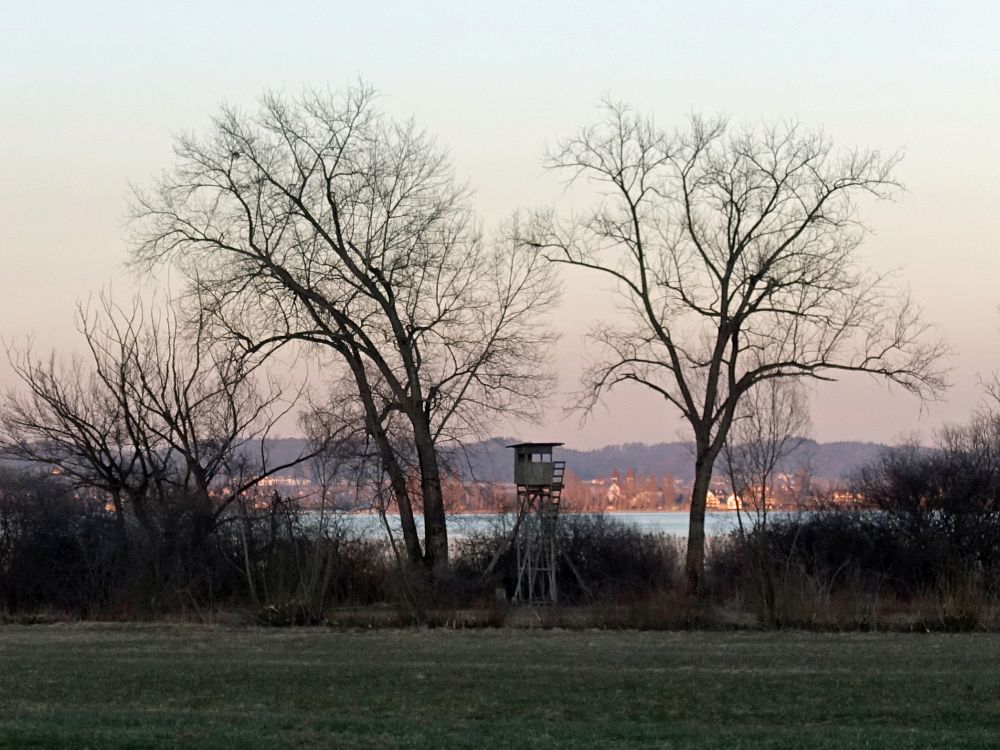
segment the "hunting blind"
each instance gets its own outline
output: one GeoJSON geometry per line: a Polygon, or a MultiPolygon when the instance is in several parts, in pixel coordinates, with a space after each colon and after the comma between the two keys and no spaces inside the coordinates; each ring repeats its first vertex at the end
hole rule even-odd
{"type": "Polygon", "coordinates": [[[509,446],[515,450],[515,483],[517,487],[518,515],[515,527],[517,578],[514,600],[530,603],[556,603],[558,594],[556,573],[558,552],[557,526],[565,466],[565,461],[553,461],[553,449],[563,443],[520,443],[509,446]]]}

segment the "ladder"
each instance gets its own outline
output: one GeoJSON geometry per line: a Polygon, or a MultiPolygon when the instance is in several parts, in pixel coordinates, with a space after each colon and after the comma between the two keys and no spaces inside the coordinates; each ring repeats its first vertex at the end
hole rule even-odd
{"type": "Polygon", "coordinates": [[[536,489],[518,488],[519,505],[524,509],[525,525],[518,544],[518,582],[513,599],[535,604],[555,604],[558,598],[557,577],[558,540],[557,525],[565,472],[565,462],[553,462],[553,477],[550,485],[536,489]]]}

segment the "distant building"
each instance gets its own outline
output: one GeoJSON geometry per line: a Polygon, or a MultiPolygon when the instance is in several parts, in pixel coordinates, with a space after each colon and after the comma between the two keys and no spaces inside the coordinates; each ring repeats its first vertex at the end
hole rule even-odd
{"type": "Polygon", "coordinates": [[[662,503],[662,509],[672,509],[679,504],[679,494],[676,481],[672,474],[667,473],[663,478],[661,487],[662,503]]]}
{"type": "Polygon", "coordinates": [[[622,493],[620,483],[620,475],[617,468],[613,468],[605,498],[608,508],[616,508],[620,506],[622,498],[622,493]]]}
{"type": "Polygon", "coordinates": [[[630,506],[636,510],[655,510],[662,505],[662,494],[654,477],[650,476],[639,477],[635,482],[635,488],[634,493],[630,501],[630,506]]]}

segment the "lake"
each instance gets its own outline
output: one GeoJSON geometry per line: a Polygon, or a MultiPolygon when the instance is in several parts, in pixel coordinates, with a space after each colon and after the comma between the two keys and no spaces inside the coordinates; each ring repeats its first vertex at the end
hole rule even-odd
{"type": "MultiPolygon", "coordinates": [[[[686,537],[688,532],[689,516],[688,512],[608,512],[599,515],[650,533],[686,537]]],[[[477,514],[453,514],[448,517],[449,536],[455,539],[486,531],[499,525],[509,528],[515,518],[512,514],[481,513],[477,514]]],[[[380,535],[385,532],[379,515],[372,513],[352,513],[337,516],[361,535],[380,535]]],[[[710,536],[724,535],[737,528],[737,518],[734,512],[708,512],[706,516],[706,534],[710,536]]],[[[389,515],[389,522],[395,533],[400,531],[398,516],[389,515]]],[[[418,529],[422,530],[422,522],[418,518],[418,529]]],[[[563,514],[563,518],[577,514],[563,514]]]]}

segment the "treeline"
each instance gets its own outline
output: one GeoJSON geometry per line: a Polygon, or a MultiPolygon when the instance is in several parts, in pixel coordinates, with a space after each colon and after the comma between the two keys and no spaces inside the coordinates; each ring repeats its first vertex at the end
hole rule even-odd
{"type": "MultiPolygon", "coordinates": [[[[850,490],[868,501],[854,511],[824,510],[776,516],[765,507],[743,512],[741,528],[708,544],[706,595],[694,600],[685,595],[682,543],[675,538],[651,535],[600,516],[565,516],[559,529],[559,602],[575,606],[548,610],[542,617],[550,624],[647,627],[730,626],[938,629],[997,629],[1000,623],[1000,416],[981,414],[967,424],[942,431],[934,447],[904,445],[886,449],[852,476],[850,490]]],[[[0,473],[0,610],[9,617],[142,618],[168,614],[207,619],[234,612],[245,620],[273,624],[337,622],[358,609],[391,614],[387,622],[456,622],[500,624],[510,615],[508,600],[517,582],[516,554],[508,544],[513,518],[502,519],[493,530],[454,540],[450,576],[433,582],[414,574],[391,541],[362,534],[342,515],[303,510],[294,501],[260,491],[250,501],[232,504],[208,534],[192,535],[198,504],[180,494],[155,508],[155,534],[137,523],[126,524],[124,536],[104,497],[81,495],[62,477],[7,470],[0,473]]]]}
{"type": "MultiPolygon", "coordinates": [[[[16,618],[144,619],[170,615],[202,620],[225,616],[271,625],[312,624],[333,621],[344,608],[383,606],[396,615],[392,622],[431,622],[438,612],[469,608],[488,613],[503,612],[516,584],[517,572],[512,550],[504,553],[490,575],[483,575],[496,551],[506,547],[512,518],[504,519],[491,531],[454,542],[454,564],[448,578],[432,582],[405,564],[395,543],[352,526],[350,516],[302,509],[295,500],[261,492],[227,510],[208,533],[191,534],[191,527],[198,524],[198,504],[180,494],[152,511],[156,532],[132,522],[120,528],[104,497],[83,495],[62,477],[2,469],[0,473],[0,615],[16,618]]],[[[568,518],[561,529],[565,586],[562,597],[567,603],[669,590],[679,582],[679,547],[675,542],[595,517],[568,518]]]]}

